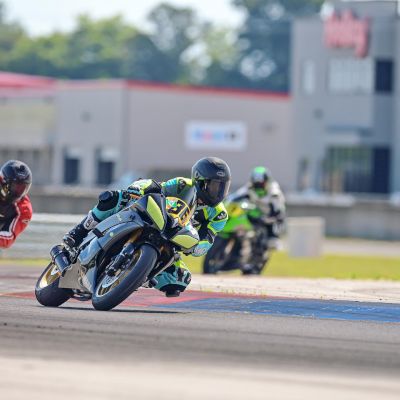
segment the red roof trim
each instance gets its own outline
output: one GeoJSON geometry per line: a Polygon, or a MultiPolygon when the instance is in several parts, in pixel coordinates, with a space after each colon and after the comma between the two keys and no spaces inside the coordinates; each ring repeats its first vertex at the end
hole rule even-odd
{"type": "Polygon", "coordinates": [[[7,72],[0,71],[0,88],[19,89],[27,89],[25,88],[34,89],[49,88],[53,86],[55,81],[54,79],[40,76],[37,76],[7,72]]]}
{"type": "Polygon", "coordinates": [[[163,83],[158,83],[142,81],[126,81],[128,87],[132,89],[159,90],[167,91],[171,92],[192,93],[210,95],[233,96],[255,98],[287,100],[290,99],[290,95],[287,93],[274,92],[251,90],[231,88],[223,88],[204,86],[183,85],[163,83]]]}
{"type": "Polygon", "coordinates": [[[185,85],[128,80],[119,79],[77,80],[57,80],[50,78],[5,72],[0,72],[0,90],[9,89],[16,89],[20,90],[33,89],[53,89],[57,90],[70,89],[84,90],[107,89],[121,89],[125,88],[141,90],[161,91],[179,93],[187,93],[222,96],[256,98],[263,99],[288,100],[291,96],[287,93],[273,92],[254,90],[230,88],[223,88],[204,86],[185,85]]]}

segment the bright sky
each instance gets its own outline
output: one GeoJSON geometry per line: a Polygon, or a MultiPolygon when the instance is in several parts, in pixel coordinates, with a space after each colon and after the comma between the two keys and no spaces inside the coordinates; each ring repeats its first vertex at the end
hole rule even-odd
{"type": "MultiPolygon", "coordinates": [[[[48,33],[55,30],[71,30],[74,25],[74,20],[76,16],[82,13],[86,13],[94,18],[98,18],[121,14],[128,20],[142,27],[146,26],[145,18],[148,12],[163,0],[0,0],[6,5],[8,17],[13,20],[17,20],[27,29],[29,33],[36,35],[48,33]]],[[[230,0],[164,0],[166,2],[174,5],[183,6],[189,6],[196,9],[201,18],[213,21],[220,25],[236,25],[240,24],[241,18],[241,14],[230,5],[230,0]]]]}

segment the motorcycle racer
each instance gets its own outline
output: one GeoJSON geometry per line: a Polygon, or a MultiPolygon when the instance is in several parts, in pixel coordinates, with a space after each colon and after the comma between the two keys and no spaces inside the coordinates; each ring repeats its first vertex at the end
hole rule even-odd
{"type": "Polygon", "coordinates": [[[251,173],[249,182],[244,186],[235,192],[232,196],[237,199],[244,198],[248,198],[256,206],[259,213],[253,216],[250,213],[251,222],[264,225],[269,237],[269,248],[276,248],[279,237],[282,231],[285,218],[285,198],[277,181],[273,179],[270,171],[266,167],[260,166],[254,168],[251,173]]]}
{"type": "Polygon", "coordinates": [[[15,160],[10,160],[3,165],[0,170],[0,248],[8,248],[12,246],[19,234],[25,230],[32,217],[32,208],[30,200],[27,194],[30,188],[32,181],[32,174],[28,166],[23,162],[15,160]]]}
{"type": "MultiPolygon", "coordinates": [[[[218,232],[222,230],[228,218],[226,210],[222,202],[226,197],[230,187],[231,175],[228,165],[221,159],[214,157],[206,157],[197,161],[192,168],[191,178],[178,177],[160,183],[150,179],[142,179],[134,182],[125,190],[106,191],[101,193],[97,204],[80,223],[64,236],[64,242],[70,249],[79,246],[90,231],[96,227],[98,223],[123,209],[130,203],[147,194],[166,192],[171,189],[181,192],[187,185],[196,187],[197,203],[196,210],[192,219],[192,224],[199,232],[200,242],[186,253],[198,257],[204,255],[211,247],[218,232]]],[[[177,296],[186,289],[191,280],[191,274],[181,259],[155,277],[158,284],[154,287],[169,296],[177,296]]]]}
{"type": "MultiPolygon", "coordinates": [[[[265,249],[277,249],[279,245],[279,238],[284,226],[285,216],[285,199],[278,182],[274,180],[268,168],[262,166],[258,166],[253,169],[250,175],[249,182],[231,195],[230,198],[238,201],[241,199],[247,199],[256,207],[253,213],[251,210],[248,214],[248,218],[253,225],[264,230],[266,238],[265,249]]],[[[256,271],[247,271],[250,273],[258,273],[258,269],[256,266],[256,271]]],[[[259,242],[256,246],[260,247],[259,242]]]]}

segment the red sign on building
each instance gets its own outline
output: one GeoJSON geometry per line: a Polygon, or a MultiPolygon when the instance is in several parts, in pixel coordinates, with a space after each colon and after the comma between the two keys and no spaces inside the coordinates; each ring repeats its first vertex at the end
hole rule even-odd
{"type": "Polygon", "coordinates": [[[356,56],[361,57],[365,57],[368,52],[369,20],[367,19],[359,19],[354,16],[351,10],[346,10],[340,15],[336,13],[332,14],[325,22],[324,29],[324,41],[327,46],[333,48],[354,48],[356,56]]]}

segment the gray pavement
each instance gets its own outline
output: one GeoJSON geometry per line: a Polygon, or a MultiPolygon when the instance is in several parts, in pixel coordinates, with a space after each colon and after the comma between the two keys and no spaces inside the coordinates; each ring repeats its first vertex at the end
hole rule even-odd
{"type": "MultiPolygon", "coordinates": [[[[9,400],[26,398],[55,399],[79,398],[92,399],[157,399],[215,399],[300,399],[304,398],[345,399],[397,399],[400,392],[400,324],[391,324],[263,316],[238,313],[217,313],[176,309],[172,310],[148,307],[122,307],[112,312],[96,312],[89,305],[71,302],[58,309],[41,308],[33,299],[0,296],[0,392],[9,400]]],[[[33,286],[37,268],[10,268],[0,267],[1,293],[23,291],[33,286]]]]}

